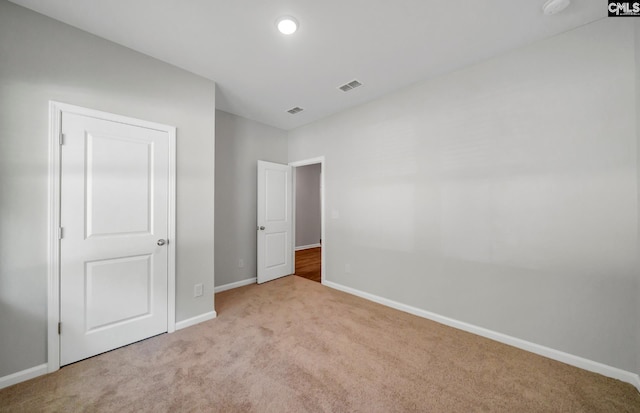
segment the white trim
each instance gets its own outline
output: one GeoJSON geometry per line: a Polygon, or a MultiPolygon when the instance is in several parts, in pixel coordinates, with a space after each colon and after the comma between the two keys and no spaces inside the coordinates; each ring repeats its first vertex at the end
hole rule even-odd
{"type": "Polygon", "coordinates": [[[302,246],[298,246],[294,248],[295,251],[299,251],[309,249],[321,247],[321,243],[317,243],[315,244],[306,245],[302,246]]]}
{"type": "Polygon", "coordinates": [[[176,243],[176,210],[177,212],[176,203],[177,194],[176,187],[177,154],[176,147],[176,128],[171,126],[165,126],[169,135],[169,171],[168,216],[169,220],[168,225],[168,250],[167,269],[168,267],[167,294],[168,298],[167,305],[167,333],[173,333],[176,329],[176,323],[175,319],[176,313],[176,243]]]}
{"type": "Polygon", "coordinates": [[[168,211],[168,271],[167,332],[171,333],[176,330],[175,315],[176,283],[175,260],[176,252],[176,217],[176,127],[81,107],[54,101],[49,101],[49,203],[48,211],[49,217],[48,250],[47,329],[47,371],[52,372],[60,369],[60,338],[57,332],[57,327],[60,320],[60,252],[58,234],[58,229],[60,225],[60,200],[61,146],[59,142],[61,127],[62,112],[65,112],[148,128],[168,133],[170,142],[169,148],[168,211]]]}
{"type": "Polygon", "coordinates": [[[48,373],[48,364],[42,364],[37,366],[8,375],[0,378],[0,389],[2,389],[13,385],[48,373]]]}
{"type": "Polygon", "coordinates": [[[567,364],[632,384],[640,391],[640,375],[564,352],[491,330],[447,317],[428,311],[404,304],[382,297],[329,281],[323,283],[329,287],[402,311],[452,327],[494,340],[515,347],[567,364]]]}
{"type": "Polygon", "coordinates": [[[297,225],[297,220],[296,216],[297,212],[297,172],[296,167],[289,165],[291,170],[292,180],[292,195],[291,206],[292,232],[291,236],[292,240],[292,248],[290,252],[290,257],[292,264],[292,274],[295,274],[296,266],[296,256],[295,252],[297,225]]]}
{"type": "MultiPolygon", "coordinates": [[[[317,157],[304,160],[289,162],[288,166],[296,167],[310,165],[319,163],[321,166],[320,185],[321,193],[321,243],[325,246],[321,251],[321,284],[326,284],[326,249],[327,243],[325,231],[326,223],[326,213],[325,202],[326,194],[325,187],[326,165],[324,156],[317,157]]],[[[294,246],[295,244],[295,205],[296,197],[295,178],[296,174],[294,172],[293,193],[293,230],[294,246]]],[[[292,260],[295,270],[295,249],[292,253],[292,260]]]]}
{"type": "Polygon", "coordinates": [[[214,293],[217,293],[237,288],[257,283],[257,277],[252,277],[254,278],[250,278],[236,282],[230,283],[224,285],[218,286],[214,288],[214,293]]]}
{"type": "Polygon", "coordinates": [[[217,315],[216,311],[210,311],[212,312],[205,313],[176,323],[175,328],[176,331],[210,320],[215,319],[217,315]]]}
{"type": "Polygon", "coordinates": [[[48,213],[49,217],[48,246],[48,286],[47,293],[48,297],[47,330],[47,371],[52,372],[59,369],[59,336],[57,332],[57,327],[59,320],[59,292],[60,288],[59,283],[59,247],[58,230],[60,223],[60,174],[61,168],[60,161],[61,147],[58,141],[60,134],[62,109],[58,107],[56,102],[49,101],[49,207],[48,213]]]}
{"type": "Polygon", "coordinates": [[[289,166],[296,167],[305,166],[315,164],[319,164],[317,163],[323,164],[325,160],[325,156],[318,156],[320,157],[311,158],[303,160],[290,162],[288,164],[289,166]]]}

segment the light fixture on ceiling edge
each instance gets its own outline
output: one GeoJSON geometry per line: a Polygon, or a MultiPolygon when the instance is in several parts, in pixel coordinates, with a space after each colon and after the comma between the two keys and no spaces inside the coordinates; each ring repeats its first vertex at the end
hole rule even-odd
{"type": "Polygon", "coordinates": [[[565,9],[570,5],[570,0],[547,0],[542,7],[543,13],[546,15],[553,15],[561,12],[565,9]]]}

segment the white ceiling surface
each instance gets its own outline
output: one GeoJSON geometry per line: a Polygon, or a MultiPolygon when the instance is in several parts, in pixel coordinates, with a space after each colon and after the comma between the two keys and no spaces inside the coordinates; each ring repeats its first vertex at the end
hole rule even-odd
{"type": "Polygon", "coordinates": [[[545,0],[486,0],[480,1],[390,0],[11,0],[16,3],[96,35],[216,81],[218,87],[216,105],[219,109],[288,130],[373,99],[408,85],[566,31],[606,16],[606,3],[599,0],[576,0],[561,14],[545,16],[540,9],[545,0]],[[282,15],[293,15],[301,24],[295,35],[285,36],[276,31],[275,20],[282,15]],[[336,88],[354,79],[365,85],[346,93],[336,88]],[[285,111],[297,105],[305,109],[294,116],[285,111]]]}

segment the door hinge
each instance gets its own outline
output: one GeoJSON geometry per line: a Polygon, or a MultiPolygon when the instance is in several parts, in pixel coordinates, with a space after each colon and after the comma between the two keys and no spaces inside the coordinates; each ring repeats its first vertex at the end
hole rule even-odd
{"type": "Polygon", "coordinates": [[[63,228],[61,227],[59,227],[58,232],[58,236],[59,240],[63,239],[63,228]]]}
{"type": "Polygon", "coordinates": [[[58,334],[61,335],[61,322],[59,322],[58,325],[58,334]]]}
{"type": "Polygon", "coordinates": [[[61,132],[59,135],[59,145],[64,145],[64,134],[61,132]]]}

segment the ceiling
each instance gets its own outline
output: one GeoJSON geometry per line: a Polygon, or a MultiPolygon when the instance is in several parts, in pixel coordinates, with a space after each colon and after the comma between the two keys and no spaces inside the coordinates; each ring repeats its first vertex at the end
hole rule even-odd
{"type": "Polygon", "coordinates": [[[219,109],[284,129],[289,130],[373,99],[411,84],[511,50],[605,17],[607,5],[600,0],[576,0],[561,14],[545,16],[540,9],[545,0],[490,0],[461,2],[426,0],[83,0],[11,0],[16,3],[101,37],[213,80],[217,83],[216,105],[219,109]],[[301,23],[298,32],[289,37],[276,31],[275,20],[282,15],[293,15],[301,23]],[[356,79],[364,85],[345,94],[337,87],[356,79]],[[305,110],[292,116],[286,110],[300,106],[305,110]]]}

